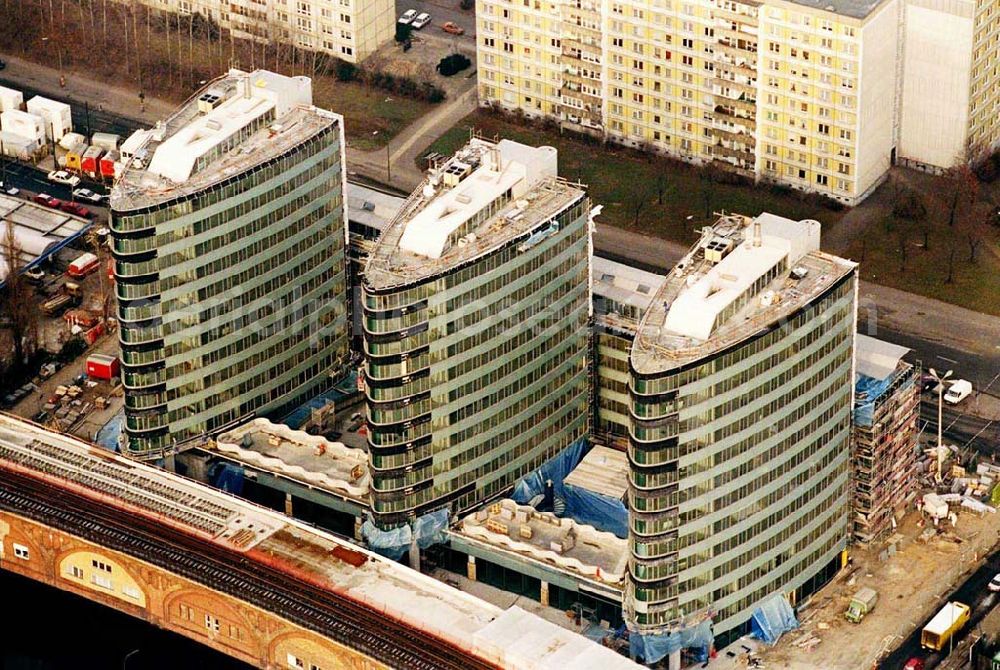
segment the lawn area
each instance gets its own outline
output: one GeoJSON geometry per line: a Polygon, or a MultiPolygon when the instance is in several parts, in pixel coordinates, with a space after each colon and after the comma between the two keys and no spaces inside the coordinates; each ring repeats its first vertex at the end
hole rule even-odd
{"type": "Polygon", "coordinates": [[[487,137],[496,136],[535,145],[554,145],[559,151],[560,176],[585,183],[594,202],[605,205],[600,222],[690,245],[695,240],[694,230],[714,220],[713,212],[723,211],[754,215],[766,211],[794,219],[818,219],[823,225],[823,249],[861,263],[861,278],[987,313],[1000,315],[1000,227],[983,223],[993,201],[1000,202],[1000,181],[980,189],[977,204],[964,207],[954,226],[948,226],[950,189],[945,179],[895,167],[892,178],[902,180],[926,199],[928,246],[923,249],[923,224],[892,218],[893,186],[887,182],[858,207],[837,213],[794,192],[784,193],[767,188],[706,182],[697,168],[675,161],[641,156],[632,151],[609,145],[593,145],[543,129],[523,126],[478,110],[441,136],[427,151],[450,155],[467,141],[472,127],[487,137]],[[977,245],[974,262],[970,261],[970,235],[977,245]],[[947,283],[949,256],[953,265],[952,281],[947,283]],[[906,263],[902,263],[901,239],[906,248],[906,263]]]}
{"type": "Polygon", "coordinates": [[[350,146],[365,151],[382,148],[405,127],[434,108],[434,104],[391,94],[357,82],[340,82],[331,77],[315,77],[313,83],[314,104],[319,107],[332,110],[345,117],[345,132],[350,146]]]}
{"type": "Polygon", "coordinates": [[[496,136],[530,144],[555,146],[559,151],[560,176],[586,184],[594,201],[605,206],[600,220],[606,224],[651,234],[687,244],[694,242],[693,229],[715,220],[712,212],[725,211],[752,215],[766,210],[796,219],[817,218],[826,228],[836,224],[844,214],[804,200],[796,193],[776,193],[768,189],[707,182],[693,166],[657,157],[641,157],[635,152],[610,145],[593,145],[541,129],[522,127],[478,110],[467,117],[432,144],[428,151],[449,155],[466,142],[473,127],[486,136],[496,136]]]}
{"type": "Polygon", "coordinates": [[[867,201],[850,213],[849,217],[863,219],[863,228],[844,240],[837,252],[860,262],[862,279],[933,298],[985,313],[1000,315],[1000,227],[986,222],[988,214],[996,209],[989,199],[999,194],[982,193],[974,208],[962,211],[952,226],[948,225],[948,195],[940,187],[940,178],[903,170],[897,174],[914,181],[928,205],[927,230],[927,248],[923,248],[924,226],[920,223],[891,217],[881,192],[891,190],[887,183],[867,201]],[[949,262],[952,266],[952,278],[948,282],[949,262]],[[970,240],[977,247],[973,256],[970,240]]]}

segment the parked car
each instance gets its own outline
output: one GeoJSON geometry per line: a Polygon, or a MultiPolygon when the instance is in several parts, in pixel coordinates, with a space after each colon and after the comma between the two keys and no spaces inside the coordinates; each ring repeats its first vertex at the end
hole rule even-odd
{"type": "Polygon", "coordinates": [[[430,14],[423,12],[418,15],[412,22],[411,24],[413,28],[418,30],[421,29],[431,22],[432,18],[430,14]]]}
{"type": "Polygon", "coordinates": [[[925,670],[925,664],[923,659],[914,657],[908,660],[906,664],[904,665],[903,670],[925,670]]]}
{"type": "Polygon", "coordinates": [[[62,205],[62,201],[47,194],[44,193],[40,193],[33,197],[34,202],[48,207],[57,209],[62,205]]]}
{"type": "Polygon", "coordinates": [[[40,283],[45,279],[46,275],[45,271],[38,267],[34,267],[24,271],[24,276],[30,283],[40,283]]]}
{"type": "Polygon", "coordinates": [[[997,573],[988,584],[988,590],[991,592],[1000,592],[1000,573],[997,573]]]}
{"type": "Polygon", "coordinates": [[[60,204],[59,208],[63,211],[70,214],[84,218],[93,218],[94,214],[87,208],[77,203],[73,202],[64,201],[60,204]]]}
{"type": "Polygon", "coordinates": [[[453,22],[448,21],[442,25],[442,30],[450,34],[456,35],[460,35],[464,34],[464,28],[453,22]]]}
{"type": "Polygon", "coordinates": [[[11,196],[15,196],[19,194],[20,190],[12,185],[6,184],[0,180],[0,191],[6,194],[11,196]]]}
{"type": "Polygon", "coordinates": [[[414,9],[408,9],[398,18],[398,23],[403,24],[411,24],[414,19],[417,15],[417,11],[414,9]]]}
{"type": "Polygon", "coordinates": [[[73,197],[80,200],[86,200],[93,203],[101,203],[105,197],[87,188],[77,188],[72,193],[73,197]]]}
{"type": "Polygon", "coordinates": [[[81,178],[64,170],[57,170],[48,173],[47,177],[49,181],[74,187],[79,186],[81,178]]]}

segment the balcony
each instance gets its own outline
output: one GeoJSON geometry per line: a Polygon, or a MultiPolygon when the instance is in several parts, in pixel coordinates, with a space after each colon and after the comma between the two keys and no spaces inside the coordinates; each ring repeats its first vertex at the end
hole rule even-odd
{"type": "Polygon", "coordinates": [[[123,348],[121,351],[122,359],[122,363],[126,365],[143,366],[163,362],[166,357],[162,348],[154,349],[150,351],[139,351],[123,348]]]}
{"type": "Polygon", "coordinates": [[[163,339],[163,329],[161,325],[142,327],[132,327],[123,325],[120,331],[120,338],[122,343],[127,344],[143,344],[152,342],[163,339]]]}
{"type": "Polygon", "coordinates": [[[122,372],[122,380],[125,387],[129,389],[138,389],[166,383],[166,373],[165,368],[151,372],[130,372],[126,370],[122,372]]]}
{"type": "Polygon", "coordinates": [[[150,235],[150,236],[134,239],[113,237],[113,249],[115,253],[124,255],[144,253],[157,249],[157,243],[156,236],[150,235]]]}
{"type": "Polygon", "coordinates": [[[119,307],[119,321],[132,322],[146,320],[160,317],[162,313],[161,303],[157,302],[149,302],[136,306],[131,306],[119,307]]]}
{"type": "Polygon", "coordinates": [[[165,405],[167,401],[164,393],[144,393],[143,394],[129,393],[125,393],[125,407],[137,410],[151,409],[157,407],[165,405]]]}

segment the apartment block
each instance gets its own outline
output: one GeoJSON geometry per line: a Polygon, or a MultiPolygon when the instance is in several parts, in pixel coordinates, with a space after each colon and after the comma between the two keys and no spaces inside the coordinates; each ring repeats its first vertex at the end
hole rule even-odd
{"type": "MultiPolygon", "coordinates": [[[[477,34],[480,102],[558,120],[564,128],[595,134],[619,143],[723,167],[757,179],[771,180],[854,204],[873,191],[904,147],[900,138],[921,117],[920,106],[939,104],[921,98],[909,115],[901,112],[915,93],[907,97],[904,76],[915,86],[933,89],[934,83],[920,84],[926,50],[903,48],[910,33],[928,34],[927,39],[961,50],[949,41],[950,33],[934,34],[934,19],[925,19],[914,6],[926,4],[956,5],[950,0],[618,0],[527,1],[479,0],[477,34]]],[[[988,1],[955,0],[968,3],[966,66],[968,86],[952,82],[968,98],[966,118],[948,119],[954,133],[981,146],[996,142],[996,63],[998,12],[988,1]]],[[[939,64],[942,76],[952,70],[939,64]]]]}
{"type": "Polygon", "coordinates": [[[866,545],[882,540],[893,532],[893,518],[903,511],[916,493],[917,422],[920,410],[920,368],[902,359],[910,350],[906,348],[860,334],[857,336],[855,396],[852,431],[852,473],[853,507],[852,532],[854,542],[866,545]]]}
{"type": "Polygon", "coordinates": [[[228,0],[138,0],[143,4],[154,9],[184,15],[199,14],[213,21],[237,38],[268,42],[280,42],[308,50],[323,52],[350,62],[360,62],[394,37],[396,15],[394,0],[228,0]]]}
{"type": "Polygon", "coordinates": [[[589,432],[590,203],[584,190],[557,177],[557,151],[550,147],[531,147],[506,140],[495,143],[473,137],[467,146],[429,173],[381,234],[366,264],[362,287],[365,384],[372,475],[372,509],[377,525],[389,528],[444,507],[458,513],[507,490],[517,480],[589,432]]]}
{"type": "Polygon", "coordinates": [[[630,355],[629,522],[630,559],[624,598],[625,619],[641,635],[670,635],[710,617],[716,639],[730,640],[746,632],[754,608],[774,594],[787,594],[792,601],[811,593],[837,570],[850,533],[850,448],[857,296],[857,265],[819,251],[820,224],[763,214],[753,219],[726,215],[709,228],[658,289],[640,323],[630,355]]]}
{"type": "Polygon", "coordinates": [[[124,169],[112,192],[110,225],[115,272],[125,405],[123,452],[131,456],[152,458],[250,417],[296,406],[339,379],[348,360],[344,131],[341,116],[311,106],[311,81],[305,77],[288,77],[261,70],[249,73],[234,70],[212,82],[154,129],[137,131],[123,146],[124,169]]]}
{"type": "Polygon", "coordinates": [[[904,164],[933,171],[945,169],[963,158],[976,158],[996,147],[1000,139],[1000,8],[994,0],[905,0],[905,68],[903,73],[899,156],[904,164]]]}

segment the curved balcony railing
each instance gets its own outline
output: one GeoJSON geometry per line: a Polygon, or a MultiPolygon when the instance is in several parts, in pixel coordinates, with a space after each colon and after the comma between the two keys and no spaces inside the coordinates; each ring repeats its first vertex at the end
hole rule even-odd
{"type": "Polygon", "coordinates": [[[123,326],[120,330],[120,337],[122,342],[126,344],[144,344],[163,339],[163,329],[161,325],[146,327],[123,326]]]}
{"type": "Polygon", "coordinates": [[[119,306],[119,320],[131,322],[146,320],[159,317],[163,314],[160,301],[150,301],[134,306],[119,306]]]}
{"type": "Polygon", "coordinates": [[[122,372],[122,381],[125,387],[131,389],[138,389],[166,383],[166,373],[165,368],[151,372],[130,372],[126,370],[122,372]]]}
{"type": "Polygon", "coordinates": [[[137,351],[123,348],[121,352],[123,364],[137,366],[148,365],[165,361],[165,354],[162,348],[159,348],[147,351],[137,351]]]}
{"type": "Polygon", "coordinates": [[[116,282],[116,293],[119,300],[136,300],[150,298],[158,296],[161,290],[159,280],[145,283],[138,283],[116,282]]]}
{"type": "Polygon", "coordinates": [[[156,393],[125,393],[125,406],[130,409],[141,410],[150,409],[161,406],[166,404],[166,397],[164,393],[160,392],[156,393]]]}
{"type": "Polygon", "coordinates": [[[158,273],[160,269],[159,263],[159,259],[154,258],[146,261],[136,262],[131,262],[115,261],[115,273],[118,278],[134,278],[158,273]]]}
{"type": "Polygon", "coordinates": [[[166,413],[154,413],[137,415],[126,412],[125,417],[125,425],[128,430],[137,432],[157,430],[167,426],[167,418],[166,413]]]}
{"type": "Polygon", "coordinates": [[[370,430],[369,439],[371,446],[376,447],[401,446],[418,439],[424,437],[431,435],[432,431],[430,421],[426,422],[402,431],[383,431],[376,428],[370,430]]]}

